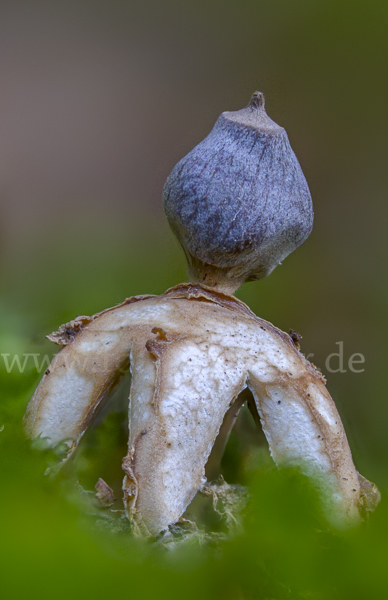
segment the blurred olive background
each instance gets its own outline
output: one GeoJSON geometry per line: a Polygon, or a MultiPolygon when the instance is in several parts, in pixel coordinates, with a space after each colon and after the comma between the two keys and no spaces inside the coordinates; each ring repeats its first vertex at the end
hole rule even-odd
{"type": "MultiPolygon", "coordinates": [[[[344,536],[317,526],[309,494],[295,475],[278,475],[260,455],[263,440],[259,435],[255,454],[249,454],[250,424],[241,423],[226,452],[225,472],[251,486],[252,499],[246,532],[216,552],[198,548],[163,555],[122,535],[119,542],[96,532],[58,482],[42,477],[51,456],[31,448],[22,435],[21,420],[26,404],[40,377],[30,360],[22,374],[0,362],[0,490],[0,586],[6,599],[28,594],[32,598],[101,597],[115,593],[147,598],[378,598],[386,588],[388,516],[385,493],[388,488],[387,395],[387,195],[388,4],[382,1],[286,0],[106,1],[26,2],[3,0],[0,5],[0,341],[1,354],[39,353],[53,355],[56,349],[44,336],[78,314],[91,314],[137,294],[157,294],[187,278],[183,254],[166,225],[161,202],[162,185],[175,163],[208,134],[220,112],[244,107],[255,89],[265,92],[267,113],[286,130],[309,183],[314,202],[315,224],[311,238],[266,280],[245,285],[237,294],[258,314],[284,330],[295,329],[303,335],[302,350],[322,369],[345,425],[357,468],[383,490],[383,502],[366,527],[344,536]],[[337,351],[343,342],[344,372],[329,373],[326,358],[337,351]],[[366,359],[353,373],[347,362],[357,352],[366,359]]],[[[125,453],[125,423],[118,407],[115,414],[91,434],[78,461],[78,473],[91,469],[84,482],[93,490],[93,476],[101,474],[112,486],[121,480],[120,454],[106,447],[115,443],[125,453]]],[[[331,367],[338,368],[338,357],[331,358],[331,367]]]]}

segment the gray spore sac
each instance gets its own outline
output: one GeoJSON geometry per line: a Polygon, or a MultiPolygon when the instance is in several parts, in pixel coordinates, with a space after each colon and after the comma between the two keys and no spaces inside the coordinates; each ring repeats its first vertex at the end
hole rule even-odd
{"type": "Polygon", "coordinates": [[[186,254],[192,279],[215,287],[236,288],[244,282],[265,277],[289,254],[307,238],[311,231],[313,220],[312,202],[308,186],[298,161],[290,145],[286,131],[271,120],[265,112],[263,95],[257,91],[246,108],[238,111],[222,113],[209,135],[175,166],[164,187],[164,206],[171,228],[177,236],[186,254]]]}

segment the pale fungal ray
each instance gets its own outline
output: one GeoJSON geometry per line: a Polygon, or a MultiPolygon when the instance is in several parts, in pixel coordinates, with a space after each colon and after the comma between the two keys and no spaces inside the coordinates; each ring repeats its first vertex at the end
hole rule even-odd
{"type": "Polygon", "coordinates": [[[247,387],[252,391],[272,456],[277,464],[296,466],[318,486],[329,521],[341,528],[358,522],[366,511],[372,510],[379,500],[377,488],[358,474],[354,466],[345,433],[335,405],[326,389],[322,375],[306,360],[290,337],[256,316],[239,300],[197,285],[182,284],[159,296],[145,296],[130,299],[120,305],[89,318],[83,317],[63,327],[51,338],[64,346],[54,359],[29,404],[25,419],[26,431],[31,438],[47,437],[53,446],[65,440],[72,449],[76,447],[97,409],[108,398],[116,383],[130,366],[132,377],[130,400],[128,455],[123,460],[124,478],[123,491],[127,513],[136,530],[147,535],[156,535],[178,521],[195,495],[205,482],[205,467],[226,414],[242,390],[247,387]]]}

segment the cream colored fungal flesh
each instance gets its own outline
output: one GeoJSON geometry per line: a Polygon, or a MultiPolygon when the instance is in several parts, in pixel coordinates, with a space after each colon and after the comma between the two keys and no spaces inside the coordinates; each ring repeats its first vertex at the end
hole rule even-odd
{"type": "Polygon", "coordinates": [[[56,356],[39,385],[28,407],[25,419],[26,431],[31,438],[48,438],[53,446],[65,440],[74,449],[100,406],[108,398],[116,383],[130,366],[132,377],[130,398],[128,455],[123,459],[124,479],[124,500],[129,518],[141,533],[155,535],[177,521],[205,481],[205,466],[226,413],[241,391],[247,387],[252,391],[272,456],[277,464],[296,466],[319,487],[328,519],[340,528],[358,522],[364,512],[373,509],[379,498],[377,488],[357,473],[339,415],[320,374],[304,357],[289,336],[257,317],[241,302],[232,297],[190,284],[182,284],[160,296],[133,298],[116,307],[89,318],[81,317],[61,328],[51,339],[64,346],[56,356]]]}

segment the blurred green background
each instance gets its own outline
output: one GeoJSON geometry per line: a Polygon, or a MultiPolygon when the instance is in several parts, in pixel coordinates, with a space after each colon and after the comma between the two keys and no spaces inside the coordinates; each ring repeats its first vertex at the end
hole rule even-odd
{"type": "MultiPolygon", "coordinates": [[[[21,418],[39,377],[31,359],[22,374],[0,361],[0,588],[3,598],[59,598],[104,597],[115,594],[141,598],[266,598],[379,598],[387,596],[388,529],[387,356],[387,185],[388,3],[381,1],[305,0],[227,1],[109,1],[21,2],[17,0],[0,4],[0,353],[10,355],[30,353],[52,354],[57,350],[45,340],[45,335],[79,314],[91,314],[137,294],[157,294],[187,278],[183,254],[166,225],[161,203],[162,184],[176,162],[207,134],[222,111],[243,108],[255,89],[265,92],[268,115],[285,128],[307,178],[314,201],[315,223],[311,238],[265,281],[245,285],[237,294],[260,316],[287,331],[292,328],[303,334],[302,349],[324,373],[344,423],[358,471],[379,485],[384,500],[366,526],[347,534],[332,533],[318,518],[313,497],[294,473],[278,474],[267,461],[261,435],[255,443],[249,423],[241,422],[226,451],[224,473],[250,486],[251,496],[244,534],[214,550],[195,546],[179,553],[164,553],[123,536],[98,532],[68,491],[64,480],[43,478],[45,467],[55,457],[31,448],[22,435],[21,418]],[[344,372],[328,373],[326,358],[337,350],[343,342],[344,372]],[[356,352],[366,357],[359,374],[349,370],[347,361],[356,352]]],[[[126,436],[123,407],[118,400],[114,413],[88,436],[77,460],[77,475],[90,490],[97,474],[114,486],[119,484],[126,436]]]]}

